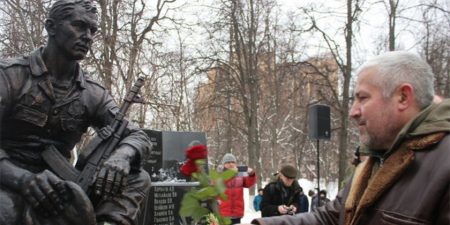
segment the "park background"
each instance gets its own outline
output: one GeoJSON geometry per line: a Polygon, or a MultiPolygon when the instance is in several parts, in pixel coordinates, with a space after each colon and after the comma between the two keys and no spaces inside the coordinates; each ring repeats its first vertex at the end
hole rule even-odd
{"type": "MultiPolygon", "coordinates": [[[[450,97],[450,3],[446,0],[344,0],[337,1],[213,0],[98,0],[99,18],[99,30],[95,36],[95,43],[86,60],[81,62],[92,78],[103,84],[119,103],[138,76],[146,76],[146,82],[142,95],[145,100],[144,104],[133,106],[129,118],[143,128],[170,131],[197,131],[206,133],[209,152],[208,160],[212,170],[219,165],[224,154],[230,152],[236,155],[239,162],[255,169],[258,177],[256,188],[262,187],[279,168],[282,163],[292,163],[300,170],[300,178],[316,183],[316,142],[308,137],[308,108],[316,103],[331,106],[331,139],[320,143],[320,166],[321,188],[336,182],[336,190],[354,169],[350,162],[358,141],[358,134],[348,117],[355,71],[368,58],[384,51],[403,50],[417,53],[430,64],[436,76],[435,87],[436,93],[444,97],[450,97]]],[[[48,9],[55,0],[0,0],[0,53],[2,58],[22,55],[44,44],[46,40],[44,22],[48,9]]],[[[77,147],[81,148],[92,135],[91,130],[77,147]]],[[[254,196],[254,187],[249,193],[254,196]]],[[[336,194],[331,190],[330,197],[336,194]]]]}

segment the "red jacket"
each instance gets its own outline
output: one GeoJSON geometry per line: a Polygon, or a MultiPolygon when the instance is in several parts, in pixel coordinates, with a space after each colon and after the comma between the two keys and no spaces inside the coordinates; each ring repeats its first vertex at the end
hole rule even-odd
{"type": "Polygon", "coordinates": [[[225,182],[226,189],[224,193],[228,196],[227,200],[220,199],[220,203],[219,206],[221,215],[226,217],[237,218],[242,218],[244,214],[244,206],[243,189],[244,187],[248,188],[252,186],[256,183],[256,176],[254,172],[251,176],[236,176],[229,180],[225,182]]]}

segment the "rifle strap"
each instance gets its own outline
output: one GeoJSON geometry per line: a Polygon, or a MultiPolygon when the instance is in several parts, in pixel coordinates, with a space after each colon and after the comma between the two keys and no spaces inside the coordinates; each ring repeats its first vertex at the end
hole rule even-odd
{"type": "Polygon", "coordinates": [[[97,136],[92,139],[79,155],[78,161],[76,167],[77,168],[79,169],[83,167],[85,162],[99,145],[105,140],[109,138],[113,133],[112,127],[108,125],[97,131],[97,136]]]}
{"type": "Polygon", "coordinates": [[[41,155],[44,160],[48,165],[52,171],[53,172],[61,178],[65,180],[76,181],[80,172],[74,168],[72,164],[57,150],[55,146],[51,145],[47,145],[45,150],[41,153],[41,155]]]}

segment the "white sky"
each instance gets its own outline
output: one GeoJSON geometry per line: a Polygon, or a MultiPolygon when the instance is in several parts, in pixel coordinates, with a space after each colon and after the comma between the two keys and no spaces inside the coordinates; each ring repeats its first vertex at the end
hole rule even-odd
{"type": "MultiPolygon", "coordinates": [[[[360,32],[355,31],[357,45],[353,47],[362,55],[367,55],[368,56],[376,54],[378,42],[381,37],[386,37],[388,33],[388,16],[384,5],[380,3],[373,4],[374,0],[366,0],[363,6],[364,10],[362,15],[360,16],[360,20],[363,21],[360,25],[360,32]]],[[[314,5],[319,6],[322,4],[321,10],[326,11],[328,9],[345,13],[346,7],[346,1],[340,0],[304,0],[300,1],[292,0],[277,0],[280,4],[284,5],[286,10],[300,11],[297,8],[314,5]]],[[[414,33],[410,33],[413,31],[417,31],[417,24],[407,24],[404,19],[398,19],[397,24],[397,36],[396,43],[399,49],[411,51],[415,51],[416,38],[414,33]]],[[[344,20],[337,21],[335,16],[326,17],[322,16],[323,19],[319,21],[319,26],[326,30],[331,34],[333,34],[333,30],[340,29],[344,26],[344,20]]],[[[400,0],[400,9],[412,6],[417,4],[418,0],[400,0]]],[[[420,16],[413,10],[409,10],[400,14],[404,16],[417,18],[420,16]]],[[[364,56],[359,57],[365,58],[364,56]]]]}
{"type": "MultiPolygon", "coordinates": [[[[383,4],[379,3],[373,4],[376,0],[365,0],[363,7],[363,13],[360,17],[361,21],[360,26],[360,31],[355,31],[355,38],[357,43],[354,46],[354,51],[355,65],[357,65],[371,56],[379,53],[379,44],[381,38],[386,38],[388,32],[387,25],[387,13],[383,4]]],[[[345,0],[276,0],[282,7],[284,20],[288,20],[289,11],[301,15],[300,7],[311,6],[315,6],[323,11],[339,11],[345,14],[346,6],[345,0]]],[[[211,16],[211,11],[209,7],[216,7],[218,0],[178,0],[175,5],[180,6],[183,10],[174,14],[177,17],[187,19],[193,23],[205,21],[211,16]]],[[[397,37],[396,41],[399,48],[404,50],[415,51],[415,42],[417,42],[417,31],[422,27],[417,23],[408,23],[403,19],[399,19],[397,23],[397,37]]],[[[344,26],[344,17],[338,20],[335,14],[329,14],[323,13],[317,16],[318,20],[318,25],[334,38],[339,39],[343,42],[343,35],[335,35],[342,30],[344,26]]],[[[205,33],[199,32],[193,30],[183,35],[183,40],[186,45],[202,42],[206,37],[205,33]]],[[[412,6],[418,2],[423,0],[400,0],[400,8],[406,8],[412,6]]],[[[406,12],[402,12],[401,15],[420,19],[421,15],[413,10],[407,10],[406,12]]],[[[444,5],[446,0],[436,0],[444,5]]],[[[172,41],[178,42],[178,37],[174,37],[172,41]]],[[[323,40],[316,37],[316,43],[323,40]]],[[[298,24],[308,22],[306,21],[298,21],[298,24]]],[[[191,28],[195,27],[194,24],[191,28]]]]}

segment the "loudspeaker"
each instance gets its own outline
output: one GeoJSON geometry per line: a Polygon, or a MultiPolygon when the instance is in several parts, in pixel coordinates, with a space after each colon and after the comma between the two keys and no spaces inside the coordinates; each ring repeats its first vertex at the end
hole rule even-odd
{"type": "Polygon", "coordinates": [[[331,135],[330,124],[330,107],[326,105],[322,105],[318,104],[317,105],[313,105],[309,107],[308,112],[309,131],[308,133],[310,138],[313,139],[330,139],[331,135]]]}

